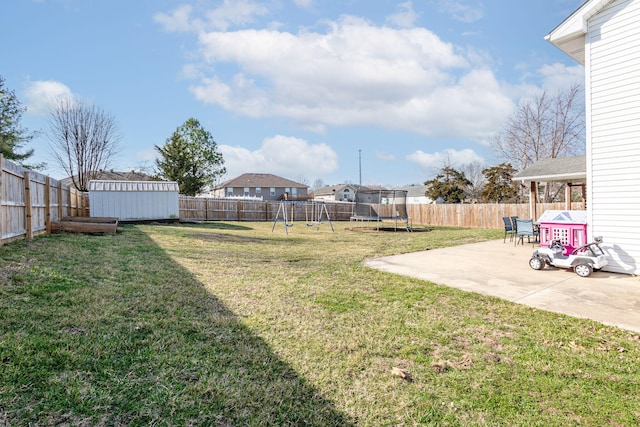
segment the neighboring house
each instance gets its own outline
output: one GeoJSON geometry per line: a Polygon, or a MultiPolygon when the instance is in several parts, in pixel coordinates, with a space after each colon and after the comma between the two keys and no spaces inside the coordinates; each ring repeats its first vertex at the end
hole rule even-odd
{"type": "Polygon", "coordinates": [[[266,201],[273,200],[282,200],[286,192],[289,200],[301,199],[307,199],[308,189],[307,185],[270,174],[258,173],[245,173],[233,179],[223,182],[215,187],[212,195],[215,197],[225,198],[255,198],[266,201]]]}
{"type": "Polygon", "coordinates": [[[428,187],[424,185],[413,185],[396,188],[396,190],[406,191],[407,193],[406,204],[431,204],[435,202],[426,196],[425,193],[428,187]]]}
{"type": "Polygon", "coordinates": [[[633,274],[640,274],[640,65],[640,0],[589,0],[550,33],[545,39],[585,66],[586,120],[586,147],[587,215],[589,239],[601,235],[604,240],[603,246],[610,256],[607,270],[633,274]]]}
{"type": "Polygon", "coordinates": [[[355,193],[359,190],[369,190],[370,188],[354,184],[340,184],[331,186],[323,187],[314,191],[314,200],[321,201],[344,201],[351,202],[355,201],[355,193]]]}

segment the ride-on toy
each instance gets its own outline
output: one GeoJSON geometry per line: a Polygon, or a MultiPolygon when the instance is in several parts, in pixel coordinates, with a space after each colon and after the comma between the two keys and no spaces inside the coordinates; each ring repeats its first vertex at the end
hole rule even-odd
{"type": "Polygon", "coordinates": [[[607,264],[606,255],[599,245],[603,240],[596,237],[596,241],[579,247],[575,249],[568,255],[564,255],[564,247],[559,239],[551,241],[548,247],[535,250],[529,262],[530,267],[536,270],[541,270],[547,265],[560,268],[571,269],[578,275],[582,277],[588,277],[593,271],[601,268],[607,264]]]}

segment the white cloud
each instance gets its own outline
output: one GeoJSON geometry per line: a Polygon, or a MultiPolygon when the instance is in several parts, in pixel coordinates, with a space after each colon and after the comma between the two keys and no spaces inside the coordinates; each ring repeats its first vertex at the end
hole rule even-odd
{"type": "Polygon", "coordinates": [[[248,0],[224,0],[217,8],[201,12],[196,10],[190,5],[181,5],[168,14],[162,13],[158,13],[154,16],[154,20],[158,23],[162,25],[165,31],[174,32],[198,32],[210,30],[219,30],[224,31],[233,26],[243,26],[254,22],[255,17],[266,15],[270,12],[264,5],[248,0]],[[197,15],[203,15],[202,18],[197,15]]]}
{"type": "Polygon", "coordinates": [[[154,21],[162,25],[166,32],[180,32],[197,31],[203,28],[203,23],[200,19],[196,22],[191,19],[191,14],[193,10],[192,6],[188,5],[182,5],[174,9],[170,14],[158,13],[153,17],[154,21]]]}
{"type": "Polygon", "coordinates": [[[136,152],[135,155],[135,159],[139,161],[146,162],[155,161],[158,156],[158,151],[154,148],[149,148],[142,151],[136,152]]]}
{"type": "Polygon", "coordinates": [[[409,28],[413,27],[419,15],[413,10],[413,6],[411,1],[407,1],[398,5],[398,11],[394,14],[387,17],[386,20],[389,23],[395,26],[403,28],[409,28]]]}
{"type": "Polygon", "coordinates": [[[199,37],[202,59],[202,69],[215,66],[217,75],[211,72],[198,78],[190,88],[195,97],[205,103],[218,105],[230,111],[252,117],[284,117],[296,121],[302,128],[323,130],[327,126],[371,125],[416,132],[426,135],[483,138],[492,133],[512,110],[513,103],[488,67],[472,68],[471,62],[479,60],[477,54],[468,55],[424,28],[399,29],[375,26],[360,18],[344,16],[338,21],[329,23],[327,32],[301,31],[297,33],[282,32],[272,29],[201,33],[199,37]],[[222,69],[235,70],[226,75],[222,69]]]}
{"type": "Polygon", "coordinates": [[[311,144],[302,139],[288,136],[276,135],[276,136],[264,139],[260,148],[254,151],[241,147],[235,147],[227,145],[220,145],[219,149],[223,156],[227,170],[227,176],[232,178],[246,172],[270,173],[289,178],[301,176],[322,176],[333,172],[338,169],[337,155],[333,149],[324,143],[318,144],[311,144]]]}
{"type": "Polygon", "coordinates": [[[444,13],[449,14],[452,18],[465,23],[471,23],[479,20],[483,18],[484,14],[481,3],[477,1],[473,2],[468,1],[464,2],[455,0],[440,0],[440,10],[444,13]],[[467,4],[469,3],[476,3],[474,4],[467,4]]]}
{"type": "Polygon", "coordinates": [[[419,150],[407,156],[407,160],[418,165],[425,170],[438,170],[445,166],[450,166],[454,168],[459,168],[464,165],[474,162],[484,163],[484,159],[472,150],[470,149],[456,150],[452,149],[448,149],[441,152],[433,153],[427,153],[421,150],[419,150]]]}
{"type": "Polygon", "coordinates": [[[569,66],[559,63],[549,65],[545,65],[538,70],[538,72],[543,78],[542,88],[552,93],[567,89],[577,83],[584,84],[585,79],[583,66],[578,64],[577,65],[569,66]]]}
{"type": "Polygon", "coordinates": [[[69,87],[62,83],[51,80],[45,81],[37,81],[31,82],[25,92],[27,110],[27,114],[34,115],[48,115],[59,100],[66,99],[73,100],[75,98],[69,87]]]}
{"type": "Polygon", "coordinates": [[[297,6],[304,9],[309,9],[313,6],[314,0],[293,0],[293,3],[297,6]]]}

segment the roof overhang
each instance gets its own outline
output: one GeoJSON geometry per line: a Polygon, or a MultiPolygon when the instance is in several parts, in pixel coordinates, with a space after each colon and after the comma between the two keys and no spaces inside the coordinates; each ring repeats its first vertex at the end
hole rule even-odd
{"type": "Polygon", "coordinates": [[[557,182],[578,183],[582,183],[586,182],[586,173],[569,173],[565,174],[560,174],[544,175],[521,177],[514,177],[512,181],[516,181],[524,183],[527,182],[557,182]]]}
{"type": "Polygon", "coordinates": [[[584,65],[585,61],[585,42],[588,29],[588,20],[609,4],[613,0],[588,0],[581,6],[570,16],[548,34],[545,39],[580,63],[584,65]]]}

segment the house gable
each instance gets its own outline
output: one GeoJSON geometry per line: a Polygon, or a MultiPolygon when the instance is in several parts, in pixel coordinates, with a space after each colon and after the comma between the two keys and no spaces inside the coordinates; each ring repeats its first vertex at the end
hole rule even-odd
{"type": "Polygon", "coordinates": [[[586,35],[588,31],[587,21],[614,0],[589,0],[581,6],[570,16],[547,35],[545,39],[566,53],[580,63],[584,65],[585,59],[585,45],[586,35]]]}

